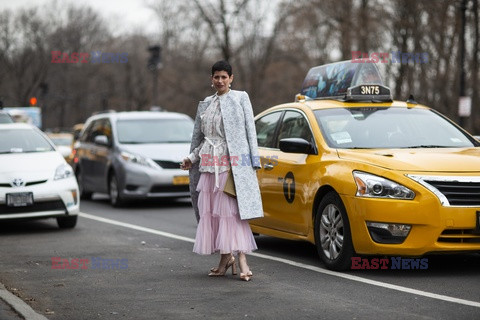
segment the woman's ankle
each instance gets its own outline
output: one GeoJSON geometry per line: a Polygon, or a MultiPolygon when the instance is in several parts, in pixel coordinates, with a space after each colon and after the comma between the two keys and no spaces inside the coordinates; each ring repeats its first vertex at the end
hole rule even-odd
{"type": "Polygon", "coordinates": [[[246,255],[243,253],[239,253],[238,258],[239,262],[239,266],[242,273],[247,273],[249,271],[249,267],[247,261],[246,255]]]}

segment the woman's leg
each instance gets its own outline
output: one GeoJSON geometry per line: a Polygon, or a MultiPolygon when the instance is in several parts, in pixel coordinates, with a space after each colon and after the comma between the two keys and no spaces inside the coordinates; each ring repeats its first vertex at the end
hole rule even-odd
{"type": "Polygon", "coordinates": [[[245,281],[249,281],[250,279],[253,275],[248,266],[247,261],[246,254],[242,252],[239,252],[238,255],[240,270],[240,278],[245,281]]]}

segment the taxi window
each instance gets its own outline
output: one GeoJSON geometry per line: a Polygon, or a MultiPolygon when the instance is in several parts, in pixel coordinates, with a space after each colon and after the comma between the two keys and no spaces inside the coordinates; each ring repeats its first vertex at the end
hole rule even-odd
{"type": "Polygon", "coordinates": [[[276,144],[276,148],[279,148],[279,140],[286,138],[300,138],[304,139],[309,142],[313,142],[313,136],[311,132],[310,128],[306,119],[300,112],[292,111],[286,111],[281,124],[279,131],[278,138],[276,144]]]}
{"type": "Polygon", "coordinates": [[[281,115],[282,115],[282,111],[278,111],[266,115],[258,119],[256,122],[257,142],[259,147],[263,147],[272,148],[274,147],[275,139],[275,131],[279,120],[281,115]]]}

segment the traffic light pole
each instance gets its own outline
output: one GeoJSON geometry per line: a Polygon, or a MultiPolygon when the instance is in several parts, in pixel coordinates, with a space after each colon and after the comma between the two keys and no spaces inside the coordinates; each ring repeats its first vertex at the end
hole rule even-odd
{"type": "Polygon", "coordinates": [[[158,106],[158,70],[161,66],[161,49],[160,45],[149,46],[148,50],[151,54],[151,55],[148,61],[147,67],[152,73],[153,80],[152,95],[152,106],[158,106]]]}
{"type": "Polygon", "coordinates": [[[158,70],[154,70],[152,73],[153,77],[153,81],[152,104],[154,106],[158,106],[158,89],[157,91],[158,85],[158,70]]]}

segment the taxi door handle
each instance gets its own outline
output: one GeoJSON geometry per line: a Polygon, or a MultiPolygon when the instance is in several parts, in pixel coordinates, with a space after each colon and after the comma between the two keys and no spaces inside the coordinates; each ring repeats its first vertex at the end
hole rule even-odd
{"type": "Polygon", "coordinates": [[[264,169],[269,171],[273,169],[275,167],[270,163],[268,163],[264,165],[264,169]]]}

